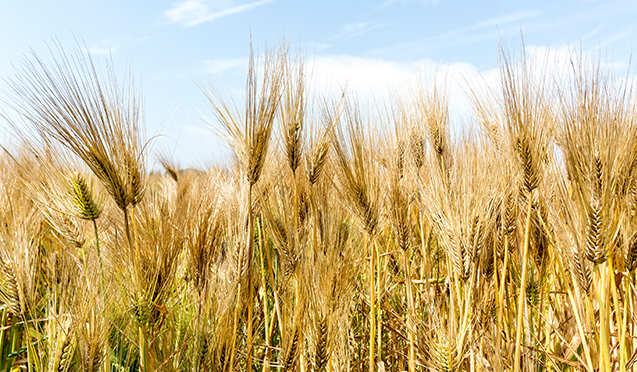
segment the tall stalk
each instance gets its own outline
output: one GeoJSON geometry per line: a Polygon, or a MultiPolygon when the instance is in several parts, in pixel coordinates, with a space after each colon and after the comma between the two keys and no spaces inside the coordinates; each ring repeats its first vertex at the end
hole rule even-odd
{"type": "Polygon", "coordinates": [[[370,307],[369,320],[370,324],[369,331],[369,372],[375,372],[375,355],[376,329],[375,325],[376,321],[376,302],[375,279],[376,255],[375,253],[373,240],[371,236],[367,236],[365,243],[369,252],[370,258],[368,284],[370,303],[370,307]]]}
{"type": "Polygon", "coordinates": [[[252,192],[253,186],[251,183],[248,190],[248,218],[247,245],[248,263],[247,267],[248,279],[248,287],[249,295],[248,299],[247,342],[247,372],[252,372],[253,339],[254,295],[254,291],[252,269],[252,264],[254,252],[254,220],[252,210],[252,192]]]}
{"type": "Polygon", "coordinates": [[[531,192],[529,192],[527,196],[528,202],[528,206],[526,219],[523,252],[521,266],[522,264],[522,270],[520,278],[520,288],[517,308],[515,349],[514,366],[514,372],[520,371],[520,361],[522,345],[521,346],[522,328],[523,317],[526,301],[526,279],[528,263],[528,256],[530,241],[530,228],[531,224],[532,198],[531,192]]]}

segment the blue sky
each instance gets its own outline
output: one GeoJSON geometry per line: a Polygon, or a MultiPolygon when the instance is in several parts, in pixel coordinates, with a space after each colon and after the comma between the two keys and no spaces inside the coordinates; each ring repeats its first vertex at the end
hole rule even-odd
{"type": "MultiPolygon", "coordinates": [[[[521,30],[528,49],[535,53],[546,53],[547,47],[564,53],[574,47],[608,56],[619,69],[628,66],[636,37],[637,1],[572,0],[568,1],[462,1],[440,0],[296,1],[289,0],[91,1],[25,1],[5,2],[0,13],[0,78],[10,78],[32,49],[46,60],[54,37],[68,50],[76,49],[78,39],[100,58],[111,55],[116,67],[131,65],[137,78],[143,81],[147,133],[152,136],[163,123],[165,151],[172,153],[183,166],[202,165],[220,155],[219,142],[202,121],[202,114],[210,114],[204,95],[196,83],[211,82],[229,89],[243,86],[251,37],[256,49],[263,50],[265,43],[276,44],[283,36],[296,47],[303,46],[317,86],[329,90],[347,83],[350,90],[364,97],[380,97],[391,88],[399,88],[413,82],[420,72],[434,70],[438,67],[448,68],[455,80],[467,81],[492,74],[497,64],[497,49],[500,38],[518,43],[521,30]]],[[[457,107],[463,107],[460,89],[451,89],[450,94],[457,107]]]]}

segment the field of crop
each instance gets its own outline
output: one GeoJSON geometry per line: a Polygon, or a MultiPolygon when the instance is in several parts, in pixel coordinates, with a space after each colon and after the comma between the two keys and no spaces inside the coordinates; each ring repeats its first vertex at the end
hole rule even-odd
{"type": "Polygon", "coordinates": [[[302,59],[280,46],[250,60],[244,101],[230,101],[212,87],[202,87],[218,130],[235,157],[225,167],[200,170],[180,169],[170,157],[159,157],[162,171],[151,171],[154,155],[145,134],[140,92],[134,81],[117,81],[112,70],[100,71],[87,54],[58,52],[55,64],[34,59],[5,84],[12,106],[23,123],[18,125],[23,142],[0,155],[0,371],[262,371],[603,371],[637,371],[637,292],[634,272],[637,266],[637,107],[630,77],[617,77],[599,61],[574,52],[569,70],[558,75],[529,62],[523,52],[500,49],[498,89],[483,91],[467,89],[474,111],[464,127],[451,124],[444,76],[415,88],[381,109],[364,108],[351,96],[311,96],[302,59]]]}

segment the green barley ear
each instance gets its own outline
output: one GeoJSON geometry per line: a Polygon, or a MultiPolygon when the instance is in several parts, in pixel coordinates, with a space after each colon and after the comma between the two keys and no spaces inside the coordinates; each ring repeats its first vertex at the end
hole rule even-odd
{"type": "Polygon", "coordinates": [[[86,220],[94,221],[99,218],[102,211],[102,206],[89,184],[81,175],[76,174],[71,181],[71,189],[75,203],[75,207],[79,217],[86,220]]]}

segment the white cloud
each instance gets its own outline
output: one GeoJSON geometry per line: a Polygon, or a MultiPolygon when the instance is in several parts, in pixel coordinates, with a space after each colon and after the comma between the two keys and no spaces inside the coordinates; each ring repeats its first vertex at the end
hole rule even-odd
{"type": "Polygon", "coordinates": [[[116,52],[118,50],[123,47],[142,42],[149,39],[149,37],[140,37],[135,39],[129,38],[121,38],[117,39],[105,40],[98,42],[92,43],[89,47],[83,48],[85,51],[95,55],[109,55],[116,52]]]}
{"type": "Polygon", "coordinates": [[[263,5],[273,2],[275,0],[262,0],[250,3],[235,6],[233,1],[212,2],[204,0],[190,0],[188,1],[175,4],[173,8],[164,13],[168,20],[172,23],[180,22],[189,27],[211,21],[223,17],[241,13],[257,7],[263,5]]]}
{"type": "MultiPolygon", "coordinates": [[[[317,56],[313,61],[309,61],[307,70],[311,80],[311,84],[317,92],[338,95],[345,89],[351,95],[357,97],[362,104],[376,105],[384,103],[391,99],[393,94],[404,94],[413,95],[414,90],[420,87],[429,89],[435,78],[440,87],[446,88],[451,113],[454,120],[466,119],[473,116],[473,108],[470,97],[471,90],[480,96],[500,96],[500,73],[497,65],[482,71],[472,64],[464,62],[442,63],[426,58],[409,62],[399,62],[373,58],[365,58],[346,55],[317,56]]],[[[572,72],[571,61],[578,58],[578,50],[576,46],[566,45],[551,47],[530,45],[526,47],[527,66],[531,75],[548,83],[566,83],[563,79],[572,72]]],[[[513,64],[518,62],[519,49],[512,49],[513,64]]],[[[614,71],[619,67],[602,61],[602,66],[614,71]]],[[[595,58],[594,52],[584,52],[583,59],[595,58]]]]}
{"type": "Polygon", "coordinates": [[[396,3],[403,3],[401,4],[417,2],[423,5],[435,5],[441,2],[441,0],[387,0],[381,4],[377,9],[378,10],[382,9],[388,6],[392,5],[396,3]]]}
{"type": "Polygon", "coordinates": [[[385,26],[384,24],[379,24],[371,22],[359,22],[357,23],[349,24],[345,25],[341,31],[332,38],[333,39],[347,40],[363,34],[368,32],[385,26]]]}
{"type": "Polygon", "coordinates": [[[450,31],[436,37],[437,38],[452,36],[470,31],[474,31],[479,29],[490,28],[507,24],[518,22],[526,19],[535,17],[541,14],[538,10],[525,10],[523,11],[516,11],[493,17],[466,27],[450,31]]]}
{"type": "Polygon", "coordinates": [[[119,49],[120,45],[116,45],[106,48],[93,47],[85,48],[86,51],[91,54],[96,55],[108,55],[114,52],[118,49],[119,49]]]}
{"type": "Polygon", "coordinates": [[[626,30],[616,34],[605,40],[601,42],[600,47],[604,47],[631,34],[634,28],[635,27],[630,27],[630,28],[626,30]]]}
{"type": "Polygon", "coordinates": [[[217,59],[206,60],[202,62],[202,72],[209,74],[218,74],[234,69],[244,67],[247,71],[248,59],[246,58],[219,58],[217,59]]]}
{"type": "Polygon", "coordinates": [[[449,97],[449,104],[454,118],[463,117],[470,113],[471,105],[467,95],[466,85],[476,88],[480,85],[488,86],[497,81],[497,73],[496,69],[481,72],[474,66],[468,63],[459,62],[448,64],[442,64],[430,59],[425,59],[409,62],[398,62],[379,59],[365,58],[346,55],[319,56],[313,61],[309,61],[308,72],[315,91],[320,94],[339,95],[345,88],[349,95],[356,97],[362,105],[368,104],[372,107],[388,101],[395,94],[403,95],[419,88],[419,82],[424,83],[426,89],[429,83],[433,83],[435,76],[440,86],[445,86],[449,97]]]}
{"type": "Polygon", "coordinates": [[[506,13],[498,16],[492,17],[476,23],[460,28],[452,30],[416,41],[410,41],[402,42],[392,46],[379,48],[371,51],[374,55],[390,54],[398,50],[403,50],[412,51],[416,49],[421,49],[426,46],[430,48],[433,44],[438,47],[442,46],[446,47],[463,45],[472,43],[479,39],[491,39],[493,36],[491,32],[485,33],[481,33],[477,31],[488,29],[495,29],[495,27],[518,22],[527,19],[539,16],[542,12],[535,10],[525,10],[506,13]]]}
{"type": "Polygon", "coordinates": [[[202,126],[186,125],[187,126],[183,126],[183,130],[189,135],[197,137],[204,137],[208,140],[212,139],[213,140],[218,140],[218,136],[217,136],[208,128],[202,126]]]}

